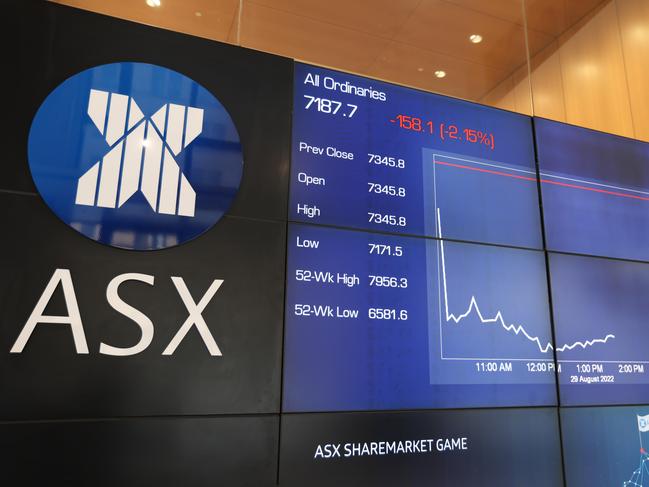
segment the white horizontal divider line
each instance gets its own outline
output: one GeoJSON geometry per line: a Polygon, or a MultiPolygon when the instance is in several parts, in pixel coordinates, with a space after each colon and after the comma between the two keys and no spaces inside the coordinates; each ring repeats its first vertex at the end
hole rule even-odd
{"type": "MultiPolygon", "coordinates": [[[[643,191],[635,189],[600,183],[582,179],[560,176],[550,173],[541,172],[538,174],[542,177],[546,177],[589,185],[601,187],[640,194],[649,196],[649,191],[643,191]]],[[[472,164],[479,165],[501,169],[507,171],[519,172],[536,176],[536,172],[534,171],[513,168],[497,164],[483,162],[440,154],[434,154],[433,159],[436,164],[438,156],[441,159],[446,159],[460,161],[472,164]]]]}

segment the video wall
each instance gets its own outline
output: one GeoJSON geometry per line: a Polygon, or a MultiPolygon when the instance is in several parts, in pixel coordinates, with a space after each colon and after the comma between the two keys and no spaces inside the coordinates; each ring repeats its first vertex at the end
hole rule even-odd
{"type": "MultiPolygon", "coordinates": [[[[366,421],[358,411],[382,411],[376,421],[409,422],[416,413],[422,424],[443,423],[445,432],[487,416],[469,429],[472,447],[460,467],[451,460],[429,467],[463,484],[498,485],[562,485],[561,461],[565,465],[566,485],[641,485],[646,474],[642,432],[649,430],[649,408],[613,406],[649,404],[646,341],[649,306],[644,298],[649,287],[649,207],[649,145],[547,120],[537,119],[298,63],[295,77],[286,292],[283,411],[307,413],[285,441],[293,449],[292,433],[303,441],[312,433],[338,435],[341,411],[347,424],[366,421]],[[592,448],[603,443],[616,445],[614,457],[600,451],[601,460],[593,461],[592,448]],[[530,440],[544,446],[530,457],[530,440]],[[481,435],[489,436],[489,448],[481,443],[481,435]]],[[[390,475],[377,466],[371,485],[391,485],[390,475]]],[[[400,473],[416,485],[424,485],[415,469],[400,473]]],[[[286,462],[292,478],[307,467],[286,462]]],[[[323,469],[316,458],[309,463],[318,472],[323,469]]],[[[365,425],[360,429],[382,431],[379,425],[365,425]]]]}
{"type": "Polygon", "coordinates": [[[649,144],[466,102],[44,2],[22,2],[15,74],[16,121],[7,127],[6,170],[0,181],[0,220],[7,231],[0,240],[0,470],[11,485],[307,486],[438,486],[535,487],[649,486],[649,351],[649,144]],[[138,130],[156,130],[158,136],[137,141],[166,147],[159,194],[193,194],[198,210],[218,200],[219,218],[154,204],[136,190],[143,182],[123,177],[125,167],[147,167],[148,147],[131,157],[138,130]],[[120,195],[127,179],[132,190],[118,205],[76,204],[74,190],[85,173],[96,174],[90,189],[120,195]],[[36,125],[42,138],[27,140],[41,105],[68,80],[83,72],[95,102],[73,88],[36,125]],[[103,106],[96,79],[89,72],[117,72],[103,106]],[[111,126],[131,149],[112,166],[104,158],[122,147],[107,135],[111,126]],[[212,95],[226,117],[216,117],[194,92],[199,85],[212,95]],[[54,177],[66,181],[72,190],[53,184],[56,207],[41,192],[54,177]],[[217,164],[222,154],[238,168],[234,173],[217,164]],[[104,166],[114,168],[113,178],[104,175],[104,166]],[[173,98],[189,92],[183,104],[173,98]]]}

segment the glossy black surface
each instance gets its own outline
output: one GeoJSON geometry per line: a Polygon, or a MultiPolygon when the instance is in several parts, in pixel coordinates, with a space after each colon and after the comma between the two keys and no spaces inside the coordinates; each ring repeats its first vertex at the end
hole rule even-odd
{"type": "Polygon", "coordinates": [[[263,487],[275,485],[278,424],[277,416],[258,417],[128,419],[72,422],[14,424],[0,424],[0,467],[3,485],[26,486],[59,485],[74,486],[174,486],[194,486],[263,487]]]}
{"type": "Polygon", "coordinates": [[[531,409],[471,410],[383,413],[292,414],[282,416],[281,441],[280,483],[283,487],[296,486],[386,486],[414,486],[551,487],[563,485],[558,429],[557,410],[553,408],[531,409]],[[414,441],[432,438],[435,451],[425,452],[344,457],[346,443],[414,441]],[[437,451],[437,440],[466,438],[466,450],[457,449],[449,450],[442,443],[444,451],[437,451]],[[327,444],[340,444],[341,457],[323,458],[317,455],[317,447],[327,444]]]}
{"type": "MultiPolygon", "coordinates": [[[[7,230],[0,240],[0,419],[34,419],[181,414],[267,413],[279,412],[280,375],[284,282],[285,223],[226,217],[199,239],[175,248],[152,252],[123,251],[92,242],[61,223],[37,196],[13,195],[0,192],[0,219],[7,230]],[[89,350],[88,355],[77,355],[69,324],[38,324],[21,354],[9,352],[56,268],[70,269],[89,350]],[[122,273],[139,273],[154,276],[154,285],[133,281],[122,283],[118,296],[153,320],[155,331],[151,346],[137,355],[118,357],[99,354],[100,342],[120,348],[134,346],[142,336],[139,326],[107,305],[106,288],[111,279],[122,273]],[[199,301],[214,279],[225,280],[202,314],[223,356],[211,356],[194,326],[172,356],[161,355],[189,314],[171,280],[172,275],[183,278],[195,302],[199,301]]],[[[51,315],[67,315],[60,285],[45,312],[51,315]]]]}

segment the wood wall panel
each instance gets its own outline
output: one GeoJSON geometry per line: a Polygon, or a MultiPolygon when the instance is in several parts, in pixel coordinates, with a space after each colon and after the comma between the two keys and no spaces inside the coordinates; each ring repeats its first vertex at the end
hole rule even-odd
{"type": "Polygon", "coordinates": [[[498,108],[512,111],[516,111],[516,102],[514,94],[514,85],[513,76],[509,76],[501,82],[480,99],[481,103],[498,108]]]}
{"type": "Polygon", "coordinates": [[[528,68],[526,64],[515,72],[512,78],[513,79],[514,89],[515,111],[528,115],[532,115],[532,106],[531,91],[528,68]]]}
{"type": "Polygon", "coordinates": [[[563,85],[565,93],[566,118],[569,123],[585,126],[608,132],[631,137],[634,135],[622,50],[622,45],[619,33],[615,3],[610,3],[589,16],[569,31],[560,37],[560,51],[563,85]]]}
{"type": "Polygon", "coordinates": [[[631,109],[635,131],[635,137],[642,140],[649,141],[649,0],[617,0],[617,6],[621,36],[631,104],[631,109]]]}
{"type": "Polygon", "coordinates": [[[481,103],[503,109],[528,115],[532,115],[532,109],[531,94],[527,66],[525,65],[509,76],[486,94],[479,99],[481,103]]]}
{"type": "MultiPolygon", "coordinates": [[[[531,58],[533,109],[534,115],[642,140],[649,141],[649,0],[616,0],[605,2],[541,51],[531,58]]],[[[519,112],[526,113],[522,88],[525,84],[522,67],[517,73],[509,76],[479,100],[483,103],[519,112]]]]}
{"type": "Polygon", "coordinates": [[[559,49],[559,44],[555,41],[531,59],[532,80],[533,110],[535,115],[542,117],[565,122],[566,118],[560,56],[559,49]]]}

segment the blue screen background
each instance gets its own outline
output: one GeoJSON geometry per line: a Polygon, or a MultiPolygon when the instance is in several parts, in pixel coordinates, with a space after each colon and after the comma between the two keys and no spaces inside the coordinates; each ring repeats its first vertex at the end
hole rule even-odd
{"type": "Polygon", "coordinates": [[[544,212],[547,248],[551,250],[648,261],[649,257],[649,144],[587,129],[542,119],[535,119],[535,125],[544,212]]]}
{"type": "Polygon", "coordinates": [[[588,346],[558,351],[557,358],[562,364],[560,379],[560,396],[563,405],[640,404],[649,402],[649,368],[645,372],[643,362],[649,362],[647,317],[649,313],[649,264],[635,262],[550,253],[550,271],[552,286],[555,332],[557,346],[581,342],[588,346]],[[613,376],[615,382],[571,382],[571,377],[593,377],[600,378],[613,376]],[[601,364],[603,370],[582,372],[577,368],[594,363],[601,364]],[[605,340],[591,345],[585,342],[593,340],[605,340]],[[625,372],[620,374],[620,364],[625,372]]]}
{"type": "Polygon", "coordinates": [[[555,367],[559,365],[559,401],[565,407],[649,403],[646,353],[649,273],[641,262],[649,260],[649,144],[547,120],[528,117],[352,75],[296,63],[291,181],[289,204],[289,237],[287,288],[284,406],[287,411],[315,411],[556,405],[555,367]],[[297,269],[325,270],[358,275],[361,283],[352,287],[295,280],[297,269]],[[296,315],[294,305],[307,303],[358,310],[358,320],[296,315]],[[324,86],[324,78],[385,94],[384,100],[347,93],[324,86]],[[408,277],[408,290],[369,286],[369,275],[408,277]],[[376,241],[405,249],[402,257],[368,255],[367,244],[376,241]],[[408,320],[370,320],[367,309],[408,310],[408,320]],[[432,122],[433,131],[404,129],[395,121],[405,115],[432,122]],[[473,143],[461,135],[466,127],[493,134],[494,146],[473,143]],[[401,167],[372,163],[370,153],[403,161],[401,167]],[[311,100],[341,102],[341,114],[321,109],[311,100]],[[307,147],[342,151],[351,157],[333,157],[303,149],[307,147]],[[306,249],[295,244],[301,237],[321,242],[321,247],[306,249]],[[400,191],[400,195],[368,191],[373,184],[400,191]],[[439,124],[459,127],[456,139],[445,135],[439,124]],[[371,221],[375,213],[396,219],[398,223],[371,221]],[[554,331],[548,301],[548,279],[552,288],[554,331]],[[304,176],[319,178],[320,184],[305,184],[304,176]],[[345,107],[356,105],[353,117],[345,107]],[[334,226],[329,229],[299,223],[334,226]],[[312,207],[312,215],[299,208],[312,207]]]}
{"type": "MultiPolygon", "coordinates": [[[[475,311],[457,324],[446,321],[439,265],[441,246],[438,240],[376,234],[306,225],[290,224],[288,237],[287,294],[283,409],[287,411],[320,411],[500,406],[517,405],[556,405],[556,389],[553,371],[529,372],[527,362],[547,364],[552,360],[551,350],[542,353],[536,344],[493,323],[481,323],[475,311]],[[360,282],[352,288],[337,282],[307,282],[296,279],[298,269],[358,276],[360,282]],[[296,307],[306,304],[359,311],[357,320],[335,316],[304,316],[296,313],[296,307]],[[389,275],[408,278],[407,289],[371,286],[369,275],[389,275]],[[407,319],[369,320],[368,308],[408,310],[407,319]],[[403,256],[368,255],[370,242],[403,248],[403,256]],[[511,365],[511,370],[479,371],[475,362],[511,365]],[[318,248],[298,247],[297,242],[318,242],[318,248]]],[[[448,284],[449,309],[458,315],[464,313],[475,295],[484,318],[495,316],[500,309],[509,323],[521,324],[545,346],[551,340],[544,258],[542,252],[446,241],[444,249],[448,284]]]]}
{"type": "Polygon", "coordinates": [[[297,63],[295,69],[293,140],[289,218],[298,221],[419,235],[436,236],[435,202],[449,215],[446,237],[481,242],[499,243],[534,248],[542,248],[531,119],[525,116],[347,74],[297,63]],[[461,133],[465,127],[493,133],[496,142],[493,148],[459,139],[440,138],[440,123],[456,125],[461,133]],[[385,92],[386,102],[328,89],[321,85],[325,77],[385,92]],[[308,99],[305,95],[358,105],[353,117],[320,112],[313,107],[305,109],[308,99]],[[435,134],[400,129],[393,121],[398,114],[408,114],[432,121],[436,129],[435,134]],[[353,161],[318,155],[300,149],[300,142],[323,148],[331,147],[354,154],[353,161]],[[368,192],[368,182],[399,186],[406,190],[405,197],[393,197],[368,192]],[[405,168],[401,169],[368,163],[368,152],[405,159],[405,168]],[[407,224],[400,226],[368,222],[369,211],[406,217],[407,224]],[[299,181],[299,173],[326,179],[326,185],[307,185],[299,181]],[[310,217],[298,211],[298,204],[315,206],[321,211],[318,216],[310,217]],[[320,75],[321,86],[304,83],[308,75],[320,75]],[[436,153],[443,162],[456,162],[462,167],[434,164],[433,157],[436,153]],[[434,181],[434,171],[440,177],[437,185],[434,181]]]}

